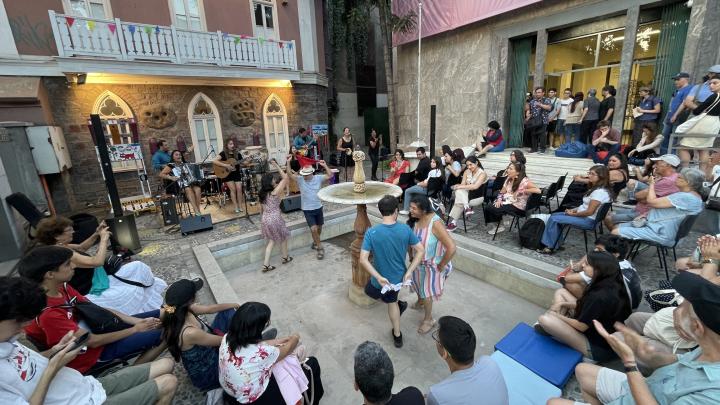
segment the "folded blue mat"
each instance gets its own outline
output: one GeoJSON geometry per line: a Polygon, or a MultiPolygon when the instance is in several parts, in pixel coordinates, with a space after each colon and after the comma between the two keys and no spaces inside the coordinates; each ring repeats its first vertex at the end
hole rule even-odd
{"type": "Polygon", "coordinates": [[[503,375],[507,387],[512,387],[508,389],[509,405],[545,405],[548,399],[561,396],[562,392],[559,388],[551,384],[500,351],[495,351],[490,357],[497,363],[503,375]]]}
{"type": "Polygon", "coordinates": [[[524,323],[520,323],[495,345],[495,349],[505,354],[539,376],[557,387],[562,388],[574,371],[574,367],[583,359],[581,353],[557,341],[550,337],[537,334],[532,327],[524,323]]]}

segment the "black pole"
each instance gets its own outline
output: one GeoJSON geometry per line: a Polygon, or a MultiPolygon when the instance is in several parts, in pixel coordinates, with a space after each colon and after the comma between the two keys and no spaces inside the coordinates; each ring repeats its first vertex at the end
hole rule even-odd
{"type": "Polygon", "coordinates": [[[92,133],[99,153],[101,163],[101,167],[109,195],[114,216],[118,217],[123,215],[123,210],[117,188],[108,151],[107,144],[104,134],[103,125],[100,118],[97,114],[90,115],[92,133]]]}
{"type": "Polygon", "coordinates": [[[435,146],[436,112],[436,105],[431,105],[430,116],[430,142],[429,140],[430,146],[430,157],[435,157],[435,146]]]}

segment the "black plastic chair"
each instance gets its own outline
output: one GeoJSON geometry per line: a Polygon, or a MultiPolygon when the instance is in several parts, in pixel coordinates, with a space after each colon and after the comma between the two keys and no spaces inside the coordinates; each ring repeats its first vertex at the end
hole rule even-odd
{"type": "MultiPolygon", "coordinates": [[[[532,212],[538,209],[542,205],[541,200],[541,194],[534,193],[529,196],[526,206],[525,210],[521,213],[506,213],[505,215],[512,216],[512,220],[508,231],[512,231],[513,227],[516,226],[519,232],[520,228],[520,219],[524,218],[527,219],[532,212]]],[[[502,222],[502,219],[499,221],[492,239],[494,241],[498,232],[497,232],[502,222]]]]}
{"type": "Polygon", "coordinates": [[[549,213],[553,212],[552,211],[551,206],[551,201],[557,197],[558,184],[557,182],[551,184],[547,187],[543,189],[543,193],[541,195],[541,200],[542,206],[546,207],[549,213]]]}
{"type": "MultiPolygon", "coordinates": [[[[484,197],[487,189],[487,182],[475,190],[470,190],[468,194],[468,200],[471,201],[480,197],[484,197]]],[[[463,210],[462,216],[464,232],[467,233],[467,216],[463,210]]],[[[454,202],[454,196],[450,201],[449,205],[449,209],[452,209],[454,202]]],[[[446,220],[446,227],[450,220],[449,210],[446,220]]]]}
{"type": "Polygon", "coordinates": [[[565,241],[569,233],[573,229],[578,229],[583,231],[586,254],[589,252],[588,248],[587,231],[592,230],[594,233],[595,239],[597,239],[598,231],[601,235],[603,232],[603,222],[611,207],[612,207],[612,203],[603,203],[597,210],[593,224],[588,227],[584,227],[576,225],[567,224],[563,224],[561,229],[560,236],[556,242],[555,246],[552,248],[557,248],[560,240],[565,241]],[[566,231],[564,237],[562,235],[563,231],[566,231]]]}
{"type": "Polygon", "coordinates": [[[559,194],[563,189],[568,174],[566,171],[565,175],[559,177],[556,183],[557,185],[556,196],[555,194],[557,204],[560,205],[559,194]]]}
{"type": "Polygon", "coordinates": [[[658,242],[646,240],[633,240],[629,256],[633,261],[638,254],[639,254],[641,246],[655,247],[656,249],[661,269],[665,271],[667,281],[670,280],[668,267],[666,257],[668,253],[668,249],[672,249],[674,261],[677,261],[676,251],[676,247],[681,240],[688,235],[699,215],[691,215],[684,218],[680,224],[672,247],[665,246],[658,243],[658,242]]]}
{"type": "Polygon", "coordinates": [[[497,177],[494,181],[492,186],[486,194],[487,196],[484,201],[484,205],[494,202],[503,186],[505,182],[507,177],[497,177]]]}

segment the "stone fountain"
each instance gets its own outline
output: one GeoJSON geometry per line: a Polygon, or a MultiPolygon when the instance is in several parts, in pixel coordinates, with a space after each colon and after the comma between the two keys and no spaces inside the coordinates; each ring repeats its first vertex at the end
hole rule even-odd
{"type": "Polygon", "coordinates": [[[352,254],[352,282],[349,288],[349,297],[351,301],[358,305],[366,307],[371,305],[375,302],[364,294],[364,289],[370,276],[359,264],[359,256],[365,232],[371,225],[367,212],[367,204],[376,204],[384,195],[392,195],[400,198],[403,189],[395,185],[376,181],[365,181],[363,162],[365,158],[365,153],[361,151],[354,151],[351,156],[355,162],[355,168],[352,183],[347,182],[330,185],[320,190],[317,196],[324,201],[347,205],[356,205],[357,213],[354,225],[355,239],[350,246],[352,254]]]}

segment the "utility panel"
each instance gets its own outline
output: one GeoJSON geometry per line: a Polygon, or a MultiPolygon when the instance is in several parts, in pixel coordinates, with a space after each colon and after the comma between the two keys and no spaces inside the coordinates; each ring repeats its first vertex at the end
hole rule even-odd
{"type": "Polygon", "coordinates": [[[59,173],[72,167],[69,153],[61,127],[53,126],[34,126],[32,127],[27,127],[26,131],[33,158],[38,174],[54,174],[59,173]]]}

